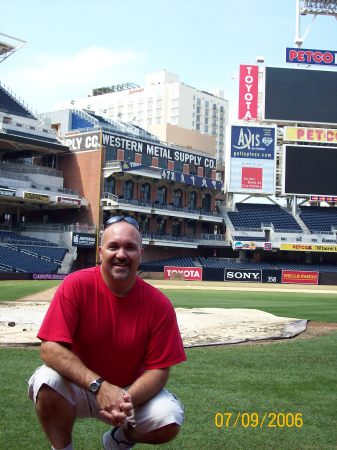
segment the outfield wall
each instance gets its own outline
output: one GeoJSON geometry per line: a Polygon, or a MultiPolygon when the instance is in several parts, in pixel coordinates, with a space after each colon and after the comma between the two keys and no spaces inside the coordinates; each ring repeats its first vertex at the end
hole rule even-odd
{"type": "MultiPolygon", "coordinates": [[[[290,284],[333,285],[337,285],[337,273],[331,272],[304,271],[286,270],[243,269],[229,269],[202,267],[202,281],[217,281],[230,282],[234,281],[239,282],[253,282],[279,284],[290,284]]],[[[183,276],[185,270],[191,269],[179,267],[176,272],[172,271],[173,276],[180,272],[183,276]]],[[[196,272],[195,280],[200,280],[198,273],[196,272]]],[[[190,276],[187,281],[192,281],[190,276]]]]}
{"type": "MultiPolygon", "coordinates": [[[[333,272],[302,271],[278,270],[244,269],[227,269],[203,267],[204,268],[193,268],[198,270],[194,272],[197,274],[195,278],[191,277],[191,268],[184,267],[180,267],[172,273],[171,277],[166,275],[164,278],[164,272],[150,272],[142,273],[142,278],[155,279],[179,279],[184,280],[184,272],[189,274],[185,281],[192,281],[239,282],[254,282],[270,284],[329,285],[337,285],[337,273],[333,272]]],[[[46,274],[24,273],[16,273],[12,272],[8,273],[0,272],[0,280],[63,280],[67,274],[46,274]]]]}

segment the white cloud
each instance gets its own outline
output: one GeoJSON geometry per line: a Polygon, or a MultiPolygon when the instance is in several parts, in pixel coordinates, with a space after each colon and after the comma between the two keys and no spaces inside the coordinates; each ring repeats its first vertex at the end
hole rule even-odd
{"type": "Polygon", "coordinates": [[[132,50],[122,50],[114,51],[108,48],[96,47],[89,47],[71,55],[57,55],[49,54],[37,55],[30,66],[17,68],[2,78],[7,85],[10,80],[11,89],[40,112],[48,110],[53,103],[87,95],[93,87],[98,87],[102,85],[111,85],[122,81],[132,81],[129,74],[133,66],[138,66],[146,62],[146,55],[132,50]]]}

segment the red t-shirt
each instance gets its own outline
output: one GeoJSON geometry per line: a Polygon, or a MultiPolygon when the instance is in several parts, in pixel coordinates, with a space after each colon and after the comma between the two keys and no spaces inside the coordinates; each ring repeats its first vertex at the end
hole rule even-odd
{"type": "Polygon", "coordinates": [[[99,266],[93,268],[81,270],[68,275],[57,291],[49,307],[38,334],[38,338],[42,340],[67,343],[71,344],[72,350],[86,366],[114,385],[124,387],[135,381],[145,370],[164,368],[186,361],[186,357],[178,327],[175,312],[168,298],[158,290],[137,277],[136,283],[126,297],[116,297],[108,288],[102,278],[99,266]]]}

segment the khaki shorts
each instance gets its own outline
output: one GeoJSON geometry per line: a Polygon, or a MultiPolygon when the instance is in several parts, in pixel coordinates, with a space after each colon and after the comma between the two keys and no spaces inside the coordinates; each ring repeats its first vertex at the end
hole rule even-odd
{"type": "MultiPolygon", "coordinates": [[[[96,418],[101,420],[99,412],[100,411],[96,401],[95,395],[79,387],[75,384],[62,377],[58,372],[44,365],[37,369],[28,382],[28,396],[32,401],[36,402],[37,394],[44,383],[57,392],[70,402],[75,408],[77,418],[96,418]]],[[[184,410],[182,405],[176,397],[165,389],[162,389],[158,394],[143,404],[135,408],[132,415],[127,420],[127,426],[136,428],[138,432],[145,433],[160,428],[169,424],[174,423],[181,425],[184,419],[184,410]]]]}

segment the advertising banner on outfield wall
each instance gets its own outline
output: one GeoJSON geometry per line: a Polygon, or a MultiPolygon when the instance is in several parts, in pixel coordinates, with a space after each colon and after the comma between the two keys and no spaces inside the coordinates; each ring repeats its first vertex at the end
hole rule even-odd
{"type": "Polygon", "coordinates": [[[301,284],[312,284],[317,285],[318,283],[319,276],[319,272],[311,271],[298,271],[286,270],[282,270],[282,283],[301,284]]]}
{"type": "Polygon", "coordinates": [[[202,279],[202,268],[200,267],[187,267],[169,266],[165,266],[164,269],[164,279],[167,280],[173,279],[177,279],[181,278],[187,281],[201,281],[202,279]]]}
{"type": "Polygon", "coordinates": [[[224,277],[224,281],[232,281],[253,282],[261,282],[262,280],[262,270],[258,269],[257,270],[251,269],[225,269],[224,277]]]}
{"type": "Polygon", "coordinates": [[[246,121],[252,120],[256,120],[258,115],[258,65],[240,65],[239,86],[239,100],[238,119],[246,121]]]}
{"type": "Polygon", "coordinates": [[[284,129],[284,136],[283,140],[286,142],[292,141],[305,142],[326,143],[330,143],[337,144],[337,129],[317,128],[307,127],[309,128],[299,127],[295,127],[286,126],[284,129]]]}
{"type": "Polygon", "coordinates": [[[281,270],[262,270],[262,282],[265,283],[273,283],[271,284],[277,283],[281,283],[281,270]]]}
{"type": "Polygon", "coordinates": [[[14,190],[12,190],[4,188],[0,188],[0,196],[10,197],[14,197],[16,195],[16,191],[14,190]]]}
{"type": "Polygon", "coordinates": [[[250,126],[232,125],[230,137],[231,141],[230,146],[230,152],[228,168],[229,172],[229,183],[228,192],[245,193],[274,194],[275,190],[275,140],[276,132],[274,126],[250,126]]]}
{"type": "Polygon", "coordinates": [[[72,241],[72,245],[76,247],[96,248],[96,236],[95,234],[87,233],[79,233],[73,232],[72,241]]]}
{"type": "MultiPolygon", "coordinates": [[[[257,246],[255,242],[251,241],[232,241],[232,246],[233,250],[255,250],[257,246]]],[[[262,246],[262,243],[259,244],[262,246]]]]}
{"type": "Polygon", "coordinates": [[[337,245],[317,244],[281,244],[280,246],[280,250],[287,251],[298,251],[317,252],[337,252],[337,245]]]}
{"type": "Polygon", "coordinates": [[[312,195],[314,196],[310,196],[310,201],[315,202],[326,202],[337,203],[337,196],[322,196],[312,195]]]}

